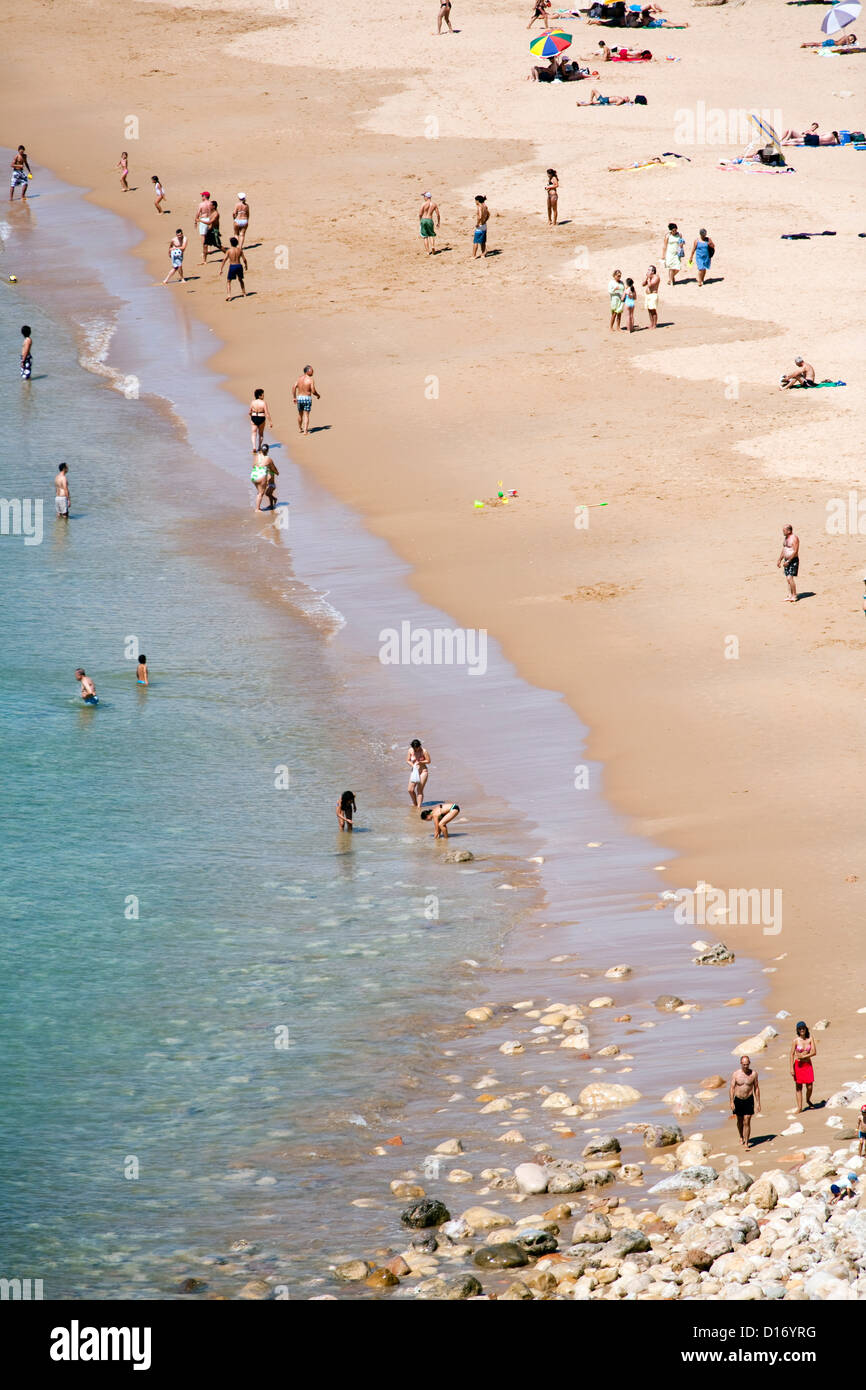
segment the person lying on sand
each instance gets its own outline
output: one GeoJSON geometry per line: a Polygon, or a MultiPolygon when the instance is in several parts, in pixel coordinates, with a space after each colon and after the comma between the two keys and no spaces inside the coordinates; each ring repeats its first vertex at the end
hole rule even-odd
{"type": "Polygon", "coordinates": [[[639,104],[646,105],[646,98],[637,96],[633,98],[612,95],[608,96],[600,94],[596,89],[592,89],[589,101],[576,101],[577,106],[589,106],[594,104],[606,106],[611,105],[639,104]]]}
{"type": "Polygon", "coordinates": [[[650,51],[645,49],[636,47],[628,48],[621,46],[612,49],[603,41],[599,41],[600,54],[598,59],[603,62],[642,61],[652,61],[652,55],[650,51]]]}
{"type": "Polygon", "coordinates": [[[856,35],[853,34],[832,39],[826,39],[822,41],[808,42],[801,43],[801,48],[821,49],[822,48],[842,48],[851,46],[856,44],[856,35]]]}

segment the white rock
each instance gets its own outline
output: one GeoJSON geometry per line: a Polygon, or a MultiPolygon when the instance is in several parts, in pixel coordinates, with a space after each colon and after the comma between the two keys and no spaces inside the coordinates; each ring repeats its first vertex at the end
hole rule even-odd
{"type": "Polygon", "coordinates": [[[582,1051],[588,1051],[590,1043],[589,1034],[586,1030],[572,1032],[564,1038],[560,1044],[560,1048],[567,1048],[582,1051]]]}
{"type": "Polygon", "coordinates": [[[480,1113],[484,1114],[495,1113],[499,1113],[511,1109],[511,1102],[504,1098],[496,1098],[482,1107],[480,1113]]]}
{"type": "Polygon", "coordinates": [[[554,1092],[546,1098],[542,1104],[542,1108],[557,1110],[563,1110],[571,1106],[573,1102],[569,1096],[561,1092],[554,1092]]]}
{"type": "Polygon", "coordinates": [[[794,1122],[781,1132],[781,1136],[788,1137],[804,1133],[804,1126],[798,1122],[794,1122]]]}
{"type": "Polygon", "coordinates": [[[830,1026],[830,1021],[827,1019],[819,1019],[814,1025],[814,1029],[817,1031],[826,1031],[830,1026]]]}
{"type": "Polygon", "coordinates": [[[515,1040],[510,1040],[502,1044],[499,1048],[500,1053],[507,1055],[518,1055],[524,1052],[523,1044],[515,1040]]]}
{"type": "Polygon", "coordinates": [[[691,1098],[683,1087],[678,1087],[666,1094],[662,1099],[664,1103],[669,1105],[676,1117],[683,1117],[699,1113],[703,1107],[700,1102],[691,1098]]]}
{"type": "Polygon", "coordinates": [[[457,1138],[450,1138],[437,1145],[433,1152],[452,1156],[464,1152],[462,1141],[457,1138]]]}
{"type": "Polygon", "coordinates": [[[851,1285],[846,1281],[817,1270],[807,1277],[805,1284],[805,1292],[810,1299],[826,1301],[846,1301],[852,1299],[855,1295],[851,1285]]]}
{"type": "Polygon", "coordinates": [[[606,996],[599,996],[590,1001],[589,1007],[594,1009],[612,1007],[614,1003],[613,997],[604,995],[606,996]]]}
{"type": "Polygon", "coordinates": [[[620,979],[628,977],[632,974],[632,968],[625,964],[619,964],[612,967],[605,971],[605,977],[612,979],[620,979]]]}
{"type": "Polygon", "coordinates": [[[731,1055],[738,1057],[744,1055],[750,1055],[765,1050],[768,1042],[773,1038],[778,1036],[778,1031],[769,1025],[759,1033],[745,1040],[732,1050],[731,1055]]]}
{"type": "Polygon", "coordinates": [[[540,1194],[546,1192],[549,1178],[549,1174],[541,1165],[529,1162],[518,1165],[513,1172],[520,1191],[531,1195],[540,1194]]]}
{"type": "Polygon", "coordinates": [[[595,1109],[601,1109],[614,1106],[633,1103],[641,1098],[641,1093],[632,1087],[622,1084],[594,1082],[583,1088],[579,1097],[581,1105],[595,1109]]]}
{"type": "Polygon", "coordinates": [[[485,1022],[492,1018],[493,1014],[493,1010],[488,1006],[478,1006],[470,1009],[466,1011],[465,1016],[472,1021],[481,1022],[485,1022]]]}

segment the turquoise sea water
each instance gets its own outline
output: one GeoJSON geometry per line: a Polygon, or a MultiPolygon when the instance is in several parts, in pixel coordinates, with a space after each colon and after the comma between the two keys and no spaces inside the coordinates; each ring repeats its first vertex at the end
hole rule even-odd
{"type": "MultiPolygon", "coordinates": [[[[4,423],[0,498],[44,500],[42,544],[0,535],[0,732],[4,756],[0,890],[4,1123],[0,1144],[4,1274],[44,1279],[45,1297],[172,1297],[183,1277],[207,1275],[210,1290],[234,1294],[246,1278],[266,1276],[304,1297],[333,1255],[396,1239],[394,1212],[351,1207],[355,1196],[373,1200],[411,1155],[371,1174],[371,1151],[397,1130],[427,1145],[473,1125],[471,1098],[446,1121],[432,1112],[449,1093],[442,1073],[473,1060],[453,1030],[478,996],[525,997],[524,970],[548,997],[575,997],[576,967],[549,964],[556,952],[580,947],[586,973],[625,958],[644,971],[622,989],[624,1005],[679,984],[657,916],[645,912],[659,850],[628,837],[596,793],[574,795],[573,768],[581,759],[583,729],[557,696],[525,686],[493,649],[483,680],[449,668],[382,668],[375,653],[381,628],[441,620],[407,591],[403,566],[278,454],[293,521],[285,533],[249,510],[245,416],[202,369],[208,341],[130,258],[131,230],[42,171],[32,208],[4,214],[4,266],[20,275],[17,287],[0,284],[1,397],[4,423]],[[465,812],[451,848],[470,846],[479,859],[464,869],[448,863],[409,813],[404,760],[407,740],[419,733],[434,751],[433,794],[458,797],[465,812]],[[61,458],[69,463],[72,520],[54,520],[52,477],[61,458]],[[359,795],[358,834],[339,835],[333,804],[347,786],[359,795]],[[34,381],[22,386],[15,363],[22,322],[35,327],[34,381]],[[82,664],[95,679],[101,705],[83,709],[72,674],[82,664]],[[134,684],[134,644],[149,657],[151,688],[134,684]],[[81,249],[99,242],[98,274],[81,249]],[[236,1240],[253,1241],[256,1251],[233,1255],[236,1240]]],[[[642,1038],[650,1083],[668,1068],[677,1020],[642,1038]]],[[[708,1013],[689,1036],[709,1049],[724,1031],[708,1013]]]]}

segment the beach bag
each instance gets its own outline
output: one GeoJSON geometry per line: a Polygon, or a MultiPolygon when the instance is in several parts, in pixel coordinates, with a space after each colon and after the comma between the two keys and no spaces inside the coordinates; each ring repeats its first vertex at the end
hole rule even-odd
{"type": "Polygon", "coordinates": [[[634,100],[634,104],[638,105],[647,105],[647,100],[646,96],[640,94],[635,96],[634,100]]]}

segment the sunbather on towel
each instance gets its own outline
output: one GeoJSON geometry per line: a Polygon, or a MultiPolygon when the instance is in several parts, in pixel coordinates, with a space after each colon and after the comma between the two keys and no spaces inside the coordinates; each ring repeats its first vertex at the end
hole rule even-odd
{"type": "Polygon", "coordinates": [[[792,387],[811,387],[815,385],[815,370],[813,366],[805,361],[801,356],[796,356],[795,361],[796,370],[783,375],[780,380],[780,389],[788,389],[792,387]]]}
{"type": "Polygon", "coordinates": [[[646,105],[646,98],[630,98],[625,96],[605,95],[600,94],[596,89],[591,89],[590,101],[577,101],[575,105],[582,106],[601,105],[606,106],[632,104],[646,105]]]}
{"type": "Polygon", "coordinates": [[[856,35],[853,34],[845,36],[841,36],[834,39],[826,39],[822,41],[806,42],[800,44],[801,48],[810,48],[814,49],[829,48],[833,48],[837,49],[847,47],[856,44],[856,35]]]}

